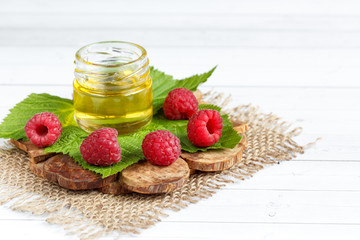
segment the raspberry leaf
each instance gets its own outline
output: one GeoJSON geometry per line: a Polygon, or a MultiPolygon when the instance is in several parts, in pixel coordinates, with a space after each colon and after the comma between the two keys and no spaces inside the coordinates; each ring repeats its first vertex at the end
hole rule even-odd
{"type": "Polygon", "coordinates": [[[194,75],[190,77],[180,80],[174,80],[172,76],[158,70],[152,67],[150,69],[150,74],[153,81],[153,111],[155,115],[162,107],[165,100],[167,96],[170,91],[176,88],[182,88],[180,87],[186,88],[194,92],[200,84],[206,82],[207,80],[212,74],[216,68],[216,66],[206,73],[194,75]]]}
{"type": "Polygon", "coordinates": [[[80,146],[82,142],[89,134],[80,128],[76,126],[66,126],[68,127],[64,127],[61,135],[59,139],[52,145],[46,148],[45,147],[45,152],[51,152],[62,153],[72,155],[79,151],[80,146]]]}
{"type": "MultiPolygon", "coordinates": [[[[182,150],[193,153],[199,151],[206,151],[210,149],[214,149],[233,148],[240,142],[242,138],[233,128],[232,124],[229,119],[228,115],[224,114],[220,114],[223,120],[223,129],[222,134],[218,142],[211,146],[204,148],[197,147],[192,144],[189,140],[187,136],[187,126],[188,120],[174,120],[174,121],[166,119],[161,110],[154,118],[152,122],[168,130],[174,134],[180,139],[181,143],[182,150]]],[[[211,109],[216,110],[220,112],[221,108],[217,106],[208,104],[206,105],[199,105],[199,109],[211,109]]]]}
{"type": "Polygon", "coordinates": [[[8,138],[21,139],[26,138],[26,135],[24,129],[27,121],[37,113],[46,112],[51,112],[55,114],[59,119],[62,125],[63,126],[76,125],[74,118],[73,102],[71,100],[59,97],[44,93],[42,94],[35,94],[33,93],[23,100],[10,110],[10,112],[0,125],[0,138],[8,138]]]}

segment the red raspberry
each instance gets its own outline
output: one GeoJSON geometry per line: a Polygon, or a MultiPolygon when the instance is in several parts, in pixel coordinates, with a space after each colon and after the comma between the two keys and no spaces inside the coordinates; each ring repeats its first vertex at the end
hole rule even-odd
{"type": "Polygon", "coordinates": [[[110,128],[100,128],[91,133],[86,139],[84,139],[80,147],[80,151],[84,160],[88,163],[92,165],[104,166],[108,166],[118,162],[121,160],[121,149],[119,144],[117,140],[118,133],[116,129],[110,128]]]}
{"type": "Polygon", "coordinates": [[[166,117],[167,118],[171,120],[182,120],[189,119],[193,114],[197,112],[198,108],[198,102],[196,98],[193,93],[189,90],[185,88],[177,88],[171,91],[170,91],[164,102],[163,107],[164,113],[166,117]]]}
{"type": "Polygon", "coordinates": [[[142,143],[142,147],[143,153],[146,159],[151,163],[155,165],[169,165],[176,161],[179,157],[181,152],[181,148],[180,141],[175,135],[170,132],[166,130],[157,130],[146,135],[142,143]]]}
{"type": "Polygon", "coordinates": [[[32,143],[39,147],[45,147],[49,146],[53,144],[57,141],[61,134],[62,130],[62,126],[57,116],[50,112],[42,112],[44,113],[35,114],[26,124],[24,129],[27,136],[32,143]]]}
{"type": "Polygon", "coordinates": [[[222,124],[222,120],[221,116],[219,112],[215,110],[205,109],[206,110],[201,110],[194,114],[190,119],[187,126],[187,132],[188,138],[195,146],[202,147],[207,147],[212,145],[218,142],[221,136],[222,132],[223,125],[222,124]]]}

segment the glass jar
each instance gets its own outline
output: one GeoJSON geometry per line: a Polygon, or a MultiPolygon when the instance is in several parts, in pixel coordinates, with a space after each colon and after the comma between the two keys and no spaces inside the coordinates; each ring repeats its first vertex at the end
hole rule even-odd
{"type": "Polygon", "coordinates": [[[73,83],[74,91],[73,96],[75,112],[75,118],[79,127],[89,132],[102,127],[109,127],[117,129],[120,135],[132,133],[151,122],[152,116],[152,82],[149,69],[149,62],[146,51],[143,47],[133,43],[116,41],[94,43],[83,47],[77,51],[75,63],[76,67],[75,72],[75,78],[73,83]]]}

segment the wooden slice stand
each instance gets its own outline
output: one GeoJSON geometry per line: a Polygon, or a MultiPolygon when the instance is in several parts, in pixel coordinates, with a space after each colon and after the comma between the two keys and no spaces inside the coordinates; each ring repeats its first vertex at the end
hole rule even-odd
{"type": "Polygon", "coordinates": [[[243,151],[247,145],[245,133],[248,128],[247,123],[235,123],[234,128],[243,137],[241,141],[235,148],[231,149],[212,150],[194,153],[182,152],[180,158],[172,164],[168,166],[155,166],[144,160],[130,166],[118,174],[113,175],[103,179],[100,175],[88,170],[84,169],[73,160],[68,154],[44,153],[44,149],[38,147],[28,141],[18,141],[11,139],[11,141],[14,145],[28,154],[30,158],[29,167],[34,174],[62,187],[73,190],[88,190],[95,189],[104,193],[111,194],[123,194],[131,192],[135,192],[145,194],[154,194],[171,192],[183,186],[191,175],[197,171],[219,171],[227,169],[241,161],[243,151]]]}
{"type": "Polygon", "coordinates": [[[138,163],[130,166],[121,172],[121,175],[119,180],[124,186],[128,190],[144,194],[163,193],[171,192],[180,187],[183,186],[189,177],[190,173],[190,170],[187,164],[183,159],[179,158],[175,162],[168,166],[156,166],[145,160],[138,163]]]}

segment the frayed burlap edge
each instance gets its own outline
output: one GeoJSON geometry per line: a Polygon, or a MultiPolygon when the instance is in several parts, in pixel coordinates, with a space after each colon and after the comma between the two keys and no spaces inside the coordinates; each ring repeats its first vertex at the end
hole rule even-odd
{"type": "Polygon", "coordinates": [[[28,167],[28,156],[20,150],[10,147],[1,147],[0,152],[0,204],[9,203],[10,209],[28,212],[38,215],[47,215],[46,222],[62,225],[69,234],[76,234],[82,239],[94,239],[109,233],[114,233],[117,237],[129,233],[139,233],[139,230],[147,228],[168,215],[164,212],[169,209],[177,211],[191,203],[195,203],[201,199],[210,197],[220,188],[237,179],[244,180],[263,168],[267,165],[278,163],[283,160],[290,160],[300,153],[304,153],[304,147],[298,145],[292,138],[301,133],[301,128],[290,129],[291,125],[279,119],[276,115],[261,113],[257,108],[250,105],[241,105],[234,108],[225,108],[230,101],[230,97],[225,97],[221,94],[210,92],[203,95],[206,102],[222,106],[223,112],[228,114],[233,122],[247,122],[249,126],[247,134],[248,145],[243,154],[243,161],[239,163],[230,169],[221,172],[209,173],[197,173],[191,176],[188,182],[180,189],[172,193],[161,195],[143,195],[134,193],[116,196],[104,194],[96,191],[73,191],[62,188],[32,174],[28,167]]]}

